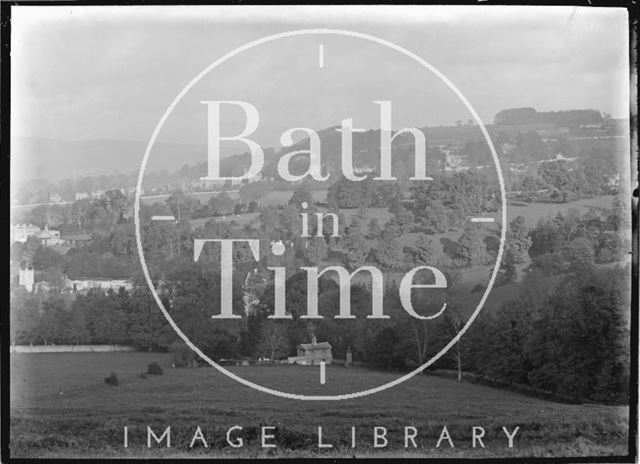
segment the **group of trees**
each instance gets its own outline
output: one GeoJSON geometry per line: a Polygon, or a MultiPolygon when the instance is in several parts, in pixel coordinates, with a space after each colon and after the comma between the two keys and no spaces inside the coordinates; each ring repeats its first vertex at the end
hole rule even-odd
{"type": "Polygon", "coordinates": [[[182,193],[173,193],[164,203],[169,209],[172,215],[179,219],[193,219],[222,216],[230,214],[238,214],[246,212],[255,212],[259,209],[256,201],[251,201],[246,204],[233,199],[224,191],[210,198],[207,202],[203,203],[193,196],[182,193]]]}
{"type": "Polygon", "coordinates": [[[134,344],[145,349],[168,345],[174,336],[146,288],[138,287],[131,292],[121,289],[117,292],[110,290],[106,292],[100,289],[91,289],[85,294],[79,294],[72,298],[69,294],[55,293],[46,294],[38,293],[29,293],[21,289],[13,292],[11,300],[11,344],[134,344]]]}
{"type": "Polygon", "coordinates": [[[13,242],[11,249],[11,260],[20,266],[33,268],[38,280],[43,280],[51,283],[65,275],[71,279],[102,278],[127,278],[140,266],[135,256],[136,250],[134,230],[131,224],[117,224],[110,232],[102,235],[96,234],[84,245],[71,248],[64,254],[42,244],[35,237],[29,237],[25,243],[13,242]]]}
{"type": "Polygon", "coordinates": [[[133,196],[123,194],[120,190],[109,190],[98,198],[77,200],[72,203],[61,205],[41,205],[27,210],[23,213],[16,215],[15,222],[30,223],[42,228],[46,226],[52,229],[60,230],[62,234],[69,234],[81,231],[101,231],[108,230],[115,225],[130,222],[131,215],[133,210],[133,196]]]}
{"type": "Polygon", "coordinates": [[[522,295],[506,302],[495,311],[490,308],[476,320],[462,340],[464,369],[507,383],[522,384],[569,397],[607,402],[627,402],[629,391],[629,323],[628,314],[630,290],[627,285],[631,269],[618,266],[607,270],[591,267],[577,268],[565,277],[552,293],[548,293],[549,279],[541,279],[542,272],[535,272],[521,285],[522,295]]]}
{"type": "Polygon", "coordinates": [[[557,111],[539,112],[532,108],[529,107],[525,108],[515,108],[502,110],[496,114],[495,119],[496,125],[514,125],[537,124],[550,124],[567,127],[576,126],[583,124],[597,124],[603,122],[603,115],[598,111],[593,109],[581,110],[571,110],[557,111]]]}
{"type": "Polygon", "coordinates": [[[609,213],[603,215],[592,209],[581,215],[577,210],[570,210],[565,214],[558,213],[553,219],[541,219],[537,226],[530,231],[531,247],[529,251],[533,266],[554,274],[565,272],[570,269],[582,268],[590,266],[595,263],[608,263],[620,261],[630,250],[629,237],[625,237],[624,232],[629,230],[630,224],[627,212],[617,196],[613,203],[613,207],[609,213]]]}
{"type": "Polygon", "coordinates": [[[584,153],[576,160],[549,160],[538,165],[536,170],[525,175],[511,186],[516,190],[521,190],[520,198],[530,201],[539,200],[544,200],[556,202],[564,202],[601,195],[617,194],[619,187],[619,181],[617,177],[620,171],[619,162],[614,157],[611,151],[592,150],[584,153]]]}

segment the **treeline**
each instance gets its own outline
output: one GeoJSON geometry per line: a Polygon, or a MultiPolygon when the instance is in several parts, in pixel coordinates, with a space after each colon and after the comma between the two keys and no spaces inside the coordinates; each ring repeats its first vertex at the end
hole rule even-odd
{"type": "Polygon", "coordinates": [[[547,283],[537,275],[522,282],[525,291],[519,298],[506,302],[496,311],[488,311],[476,320],[460,342],[464,369],[504,382],[525,385],[567,397],[602,402],[629,403],[630,334],[629,307],[630,290],[628,286],[630,270],[628,266],[605,269],[583,268],[567,276],[551,295],[545,296],[547,283]]]}
{"type": "MultiPolygon", "coordinates": [[[[506,132],[500,131],[495,135],[494,144],[502,166],[506,189],[510,192],[519,192],[517,198],[527,202],[538,201],[565,202],[602,195],[617,194],[624,180],[621,176],[625,160],[620,154],[619,148],[614,144],[607,144],[603,147],[578,148],[564,135],[546,143],[536,131],[518,132],[515,137],[510,137],[506,132]]],[[[469,166],[493,166],[493,162],[485,140],[468,140],[459,153],[468,159],[469,166]]]]}
{"type": "Polygon", "coordinates": [[[136,345],[142,349],[166,347],[175,336],[149,293],[148,288],[140,286],[131,292],[121,289],[117,292],[92,289],[85,294],[72,295],[59,293],[29,293],[21,289],[14,291],[11,298],[10,340],[12,344],[36,345],[59,344],[129,344],[136,345]]]}
{"type": "MultiPolygon", "coordinates": [[[[524,385],[579,399],[607,402],[624,402],[628,400],[629,322],[626,312],[629,290],[622,282],[628,282],[629,269],[618,267],[599,271],[590,266],[565,275],[552,293],[545,290],[548,284],[543,272],[534,272],[520,287],[521,295],[495,308],[487,307],[464,335],[434,367],[473,372],[492,379],[524,385]]],[[[449,305],[442,317],[431,321],[417,320],[407,315],[402,308],[395,285],[387,285],[384,297],[384,312],[392,317],[387,320],[366,320],[371,311],[371,295],[366,286],[358,285],[351,288],[351,313],[358,318],[351,320],[337,320],[340,290],[333,280],[321,279],[318,307],[324,318],[312,323],[299,318],[306,310],[306,277],[301,272],[288,279],[286,287],[287,309],[295,318],[284,323],[266,319],[273,311],[273,287],[265,288],[259,308],[243,319],[223,322],[210,319],[220,309],[216,275],[190,265],[172,270],[182,279],[164,288],[162,299],[176,322],[192,341],[213,359],[266,356],[277,359],[295,354],[298,343],[309,343],[311,334],[333,345],[335,357],[344,359],[347,350],[351,351],[355,359],[386,370],[409,370],[421,365],[438,351],[461,330],[469,314],[452,295],[414,292],[413,305],[422,315],[435,314],[447,297],[449,305]]],[[[11,343],[24,344],[134,344],[144,349],[168,348],[177,339],[145,287],[140,287],[130,293],[93,290],[72,300],[60,295],[43,296],[24,292],[14,292],[11,303],[11,343]]],[[[240,287],[235,285],[234,313],[243,314],[240,287]]]]}
{"type": "Polygon", "coordinates": [[[599,111],[591,109],[583,110],[572,110],[541,112],[536,111],[534,108],[526,107],[528,108],[516,108],[503,110],[497,113],[495,117],[495,124],[498,125],[541,124],[552,124],[560,126],[574,126],[584,124],[597,124],[603,122],[603,116],[599,111]]]}
{"type": "Polygon", "coordinates": [[[550,160],[539,164],[535,170],[529,169],[527,173],[513,181],[511,185],[512,189],[521,191],[517,198],[527,201],[538,201],[565,202],[602,195],[608,195],[617,194],[624,180],[620,177],[621,167],[620,160],[614,156],[613,152],[608,150],[591,150],[587,152],[582,152],[575,161],[563,160],[550,160]]]}
{"type": "Polygon", "coordinates": [[[619,197],[614,197],[612,209],[604,214],[599,214],[596,210],[592,209],[581,215],[577,210],[570,210],[565,214],[558,213],[554,218],[542,219],[530,233],[531,245],[529,252],[532,262],[532,266],[552,275],[560,274],[568,271],[590,267],[595,263],[608,263],[620,261],[630,253],[631,247],[629,231],[630,227],[629,213],[623,205],[619,197]]]}

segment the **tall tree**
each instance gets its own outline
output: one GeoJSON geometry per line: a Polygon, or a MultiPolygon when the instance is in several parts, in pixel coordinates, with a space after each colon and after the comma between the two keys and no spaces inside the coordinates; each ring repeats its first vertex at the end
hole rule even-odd
{"type": "Polygon", "coordinates": [[[263,324],[261,335],[261,340],[259,346],[260,353],[269,357],[271,364],[285,355],[286,355],[288,347],[287,332],[282,324],[276,321],[269,320],[263,324]]]}

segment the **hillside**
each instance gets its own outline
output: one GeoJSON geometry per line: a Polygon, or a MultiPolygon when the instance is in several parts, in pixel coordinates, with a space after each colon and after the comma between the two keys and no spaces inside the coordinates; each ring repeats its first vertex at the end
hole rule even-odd
{"type": "MultiPolygon", "coordinates": [[[[107,140],[89,140],[77,141],[23,137],[14,137],[11,142],[12,169],[16,169],[21,181],[42,177],[52,182],[71,177],[75,178],[108,174],[115,172],[126,173],[138,171],[146,148],[147,141],[107,140]]],[[[163,169],[174,170],[185,164],[192,164],[202,160],[206,155],[206,147],[197,145],[160,143],[154,146],[153,168],[159,170],[163,169]]]]}
{"type": "MultiPolygon", "coordinates": [[[[246,457],[268,455],[260,446],[258,429],[261,425],[276,426],[274,442],[280,451],[299,457],[412,457],[561,456],[621,453],[626,444],[628,407],[558,404],[503,390],[427,375],[417,376],[389,390],[363,398],[334,402],[312,402],[285,400],[250,389],[231,380],[215,370],[206,368],[172,369],[165,357],[148,354],[163,365],[166,375],[142,377],[132,374],[122,376],[122,385],[116,388],[100,383],[37,398],[17,399],[12,402],[11,448],[14,456],[79,457],[122,457],[122,427],[129,426],[129,446],[126,457],[246,457]],[[155,446],[147,450],[145,431],[147,425],[159,431],[172,426],[172,449],[155,446]],[[224,441],[225,431],[235,424],[242,425],[246,446],[234,450],[224,441]],[[470,432],[473,425],[486,429],[486,450],[471,448],[470,432]],[[389,442],[387,447],[374,449],[372,443],[373,426],[387,427],[389,442]],[[189,443],[198,424],[207,436],[210,448],[189,448],[189,443]],[[403,446],[404,426],[417,427],[416,448],[403,446]],[[501,427],[520,428],[513,448],[509,448],[501,427]],[[443,426],[447,427],[455,447],[435,445],[443,426]],[[323,441],[335,444],[331,451],[316,448],[318,426],[323,427],[323,441]],[[350,446],[350,429],[356,428],[356,448],[350,446]],[[36,438],[44,434],[51,439],[36,438]]],[[[400,373],[328,366],[326,385],[319,384],[317,367],[274,365],[230,368],[236,375],[272,388],[306,394],[337,394],[380,385],[397,379],[400,373]]],[[[64,366],[68,375],[79,374],[74,358],[84,358],[89,368],[76,377],[104,377],[114,362],[109,358],[118,357],[132,372],[145,370],[147,360],[134,358],[140,354],[63,353],[48,355],[12,355],[12,378],[29,387],[61,377],[62,372],[52,372],[52,364],[64,366]]]]}

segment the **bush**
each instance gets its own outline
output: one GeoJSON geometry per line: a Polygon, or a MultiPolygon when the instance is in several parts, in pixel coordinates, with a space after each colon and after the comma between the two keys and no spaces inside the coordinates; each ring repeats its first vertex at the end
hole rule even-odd
{"type": "Polygon", "coordinates": [[[118,386],[119,384],[119,382],[118,377],[116,372],[111,372],[110,376],[105,378],[104,380],[106,384],[113,386],[118,386]]]}
{"type": "Polygon", "coordinates": [[[485,290],[485,287],[481,284],[477,284],[472,288],[471,293],[476,293],[481,292],[485,290]]]}
{"type": "Polygon", "coordinates": [[[147,374],[150,375],[163,375],[163,370],[161,366],[156,362],[154,362],[148,365],[147,374]]]}

